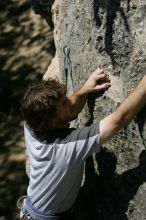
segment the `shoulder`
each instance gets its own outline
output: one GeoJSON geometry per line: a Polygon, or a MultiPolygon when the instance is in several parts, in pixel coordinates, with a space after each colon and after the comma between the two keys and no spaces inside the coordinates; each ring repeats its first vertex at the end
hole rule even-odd
{"type": "Polygon", "coordinates": [[[98,134],[99,134],[99,124],[91,124],[93,125],[83,127],[81,128],[74,129],[70,130],[70,131],[67,137],[68,141],[72,142],[75,141],[80,140],[84,140],[92,137],[98,134]]]}

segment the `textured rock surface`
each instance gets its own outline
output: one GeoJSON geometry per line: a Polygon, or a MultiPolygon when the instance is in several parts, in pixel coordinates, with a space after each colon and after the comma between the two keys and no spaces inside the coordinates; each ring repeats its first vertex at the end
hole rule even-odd
{"type": "MultiPolygon", "coordinates": [[[[102,118],[117,108],[117,107],[122,100],[134,86],[137,80],[139,80],[146,69],[146,4],[145,0],[122,0],[115,1],[111,0],[90,0],[63,0],[65,1],[56,0],[53,6],[54,36],[59,62],[59,67],[62,79],[64,79],[64,58],[63,49],[65,45],[70,48],[68,72],[71,76],[68,85],[69,92],[80,87],[88,77],[90,73],[98,67],[110,71],[110,76],[112,80],[112,87],[108,92],[100,97],[89,96],[88,102],[84,110],[79,116],[78,121],[73,122],[76,127],[98,121],[102,118]]],[[[106,145],[106,149],[102,150],[100,154],[95,155],[87,160],[85,167],[85,178],[80,195],[75,208],[75,219],[100,219],[123,220],[127,219],[132,220],[142,220],[146,219],[146,154],[145,146],[146,134],[145,123],[146,113],[145,108],[139,115],[128,127],[124,129],[106,145]]]]}
{"type": "Polygon", "coordinates": [[[59,66],[59,62],[58,58],[57,53],[56,53],[54,58],[52,59],[51,63],[48,68],[45,74],[44,75],[43,80],[47,80],[49,77],[53,78],[60,79],[59,66]]]}

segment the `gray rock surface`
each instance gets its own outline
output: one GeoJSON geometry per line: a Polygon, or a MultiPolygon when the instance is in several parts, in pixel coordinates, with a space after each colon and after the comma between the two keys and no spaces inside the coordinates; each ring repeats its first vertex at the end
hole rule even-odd
{"type": "MultiPolygon", "coordinates": [[[[68,89],[69,93],[79,88],[85,81],[88,77],[90,73],[99,67],[109,71],[112,84],[111,89],[100,97],[90,96],[84,110],[79,116],[78,120],[72,124],[77,127],[97,122],[117,108],[118,105],[134,86],[136,81],[140,79],[146,69],[146,0],[116,0],[90,0],[63,0],[65,1],[56,0],[54,4],[53,14],[54,18],[54,36],[56,48],[58,55],[61,78],[65,79],[64,66],[64,56],[63,49],[66,45],[70,50],[68,61],[68,89]]],[[[142,220],[146,219],[146,152],[145,148],[146,140],[146,131],[145,127],[146,111],[144,108],[143,110],[128,127],[124,129],[115,136],[98,155],[94,155],[87,160],[85,167],[85,173],[84,180],[80,194],[74,210],[75,219],[86,220],[108,220],[142,220]]]]}

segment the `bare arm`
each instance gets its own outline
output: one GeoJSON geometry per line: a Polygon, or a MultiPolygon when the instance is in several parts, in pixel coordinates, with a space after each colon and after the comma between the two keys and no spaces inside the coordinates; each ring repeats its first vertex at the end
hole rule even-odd
{"type": "Polygon", "coordinates": [[[128,125],[135,116],[142,108],[146,103],[146,73],[140,82],[139,82],[137,86],[128,96],[122,103],[117,110],[117,111],[108,116],[102,120],[101,119],[100,126],[101,142],[104,143],[114,136],[117,132],[123,128],[128,125]]]}
{"type": "Polygon", "coordinates": [[[88,94],[91,93],[97,93],[102,90],[107,90],[111,85],[110,86],[110,81],[107,74],[101,69],[97,69],[94,73],[93,72],[86,82],[81,88],[80,90],[79,90],[75,93],[72,96],[68,97],[69,102],[72,109],[71,114],[71,120],[75,119],[81,111],[83,108],[86,102],[88,94]]]}

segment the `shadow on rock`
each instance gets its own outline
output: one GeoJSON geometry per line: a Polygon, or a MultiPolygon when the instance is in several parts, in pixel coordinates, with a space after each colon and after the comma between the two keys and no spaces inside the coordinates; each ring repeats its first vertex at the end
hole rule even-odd
{"type": "MultiPolygon", "coordinates": [[[[114,28],[115,21],[119,13],[124,23],[125,27],[125,31],[128,33],[130,33],[130,28],[127,20],[126,15],[124,11],[121,6],[121,0],[116,0],[118,1],[112,0],[107,0],[103,1],[99,0],[94,0],[93,3],[93,7],[94,19],[96,27],[98,28],[102,25],[103,13],[104,12],[100,13],[100,9],[106,12],[106,20],[105,25],[106,25],[105,29],[104,44],[104,51],[109,55],[112,62],[113,67],[117,64],[114,57],[114,51],[113,53],[114,48],[113,43],[113,36],[115,31],[114,28]]],[[[127,0],[127,11],[131,10],[130,9],[130,0],[127,0]]]]}
{"type": "Polygon", "coordinates": [[[96,159],[98,166],[99,174],[95,173],[94,163],[93,161],[93,157],[89,157],[86,162],[85,173],[86,178],[83,187],[81,188],[80,195],[76,204],[75,209],[76,216],[80,218],[76,218],[74,219],[93,220],[108,220],[106,219],[115,220],[127,220],[126,212],[128,209],[129,203],[136,193],[139,188],[143,183],[146,179],[146,172],[145,174],[146,166],[146,150],[142,151],[139,157],[139,166],[133,169],[127,171],[119,175],[115,173],[117,160],[115,154],[110,152],[108,153],[106,149],[102,149],[100,153],[96,155],[96,159]]]}

